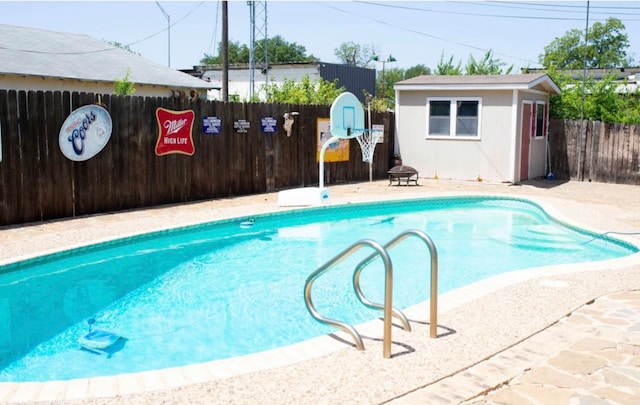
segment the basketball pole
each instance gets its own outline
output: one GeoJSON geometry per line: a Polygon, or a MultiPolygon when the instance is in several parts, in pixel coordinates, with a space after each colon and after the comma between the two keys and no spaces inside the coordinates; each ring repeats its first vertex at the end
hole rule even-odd
{"type": "Polygon", "coordinates": [[[339,137],[333,136],[331,138],[324,143],[321,149],[319,160],[319,188],[320,190],[324,189],[324,158],[327,147],[332,143],[340,139],[339,137]]]}
{"type": "MultiPolygon", "coordinates": [[[[371,112],[371,108],[370,106],[371,102],[370,98],[367,98],[368,116],[369,132],[369,136],[373,136],[372,129],[371,112]]],[[[372,182],[372,169],[373,153],[369,162],[369,181],[372,182]]]]}

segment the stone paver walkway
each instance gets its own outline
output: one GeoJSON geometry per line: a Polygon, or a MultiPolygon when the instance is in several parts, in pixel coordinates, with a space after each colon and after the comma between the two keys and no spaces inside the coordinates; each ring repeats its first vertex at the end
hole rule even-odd
{"type": "Polygon", "coordinates": [[[640,403],[640,290],[617,293],[602,297],[570,314],[553,325],[528,339],[466,370],[390,402],[397,405],[440,403],[458,403],[467,405],[494,404],[622,404],[635,405],[640,403]]]}

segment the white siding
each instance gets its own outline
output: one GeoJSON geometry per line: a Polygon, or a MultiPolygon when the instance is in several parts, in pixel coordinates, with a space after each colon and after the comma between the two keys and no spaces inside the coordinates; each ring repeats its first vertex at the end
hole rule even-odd
{"type": "MultiPolygon", "coordinates": [[[[285,79],[292,80],[298,82],[302,80],[305,76],[309,76],[310,80],[314,81],[321,77],[317,66],[312,66],[298,67],[290,65],[279,66],[275,65],[269,71],[268,77],[262,73],[258,67],[254,72],[254,90],[256,95],[262,100],[264,100],[264,94],[261,89],[264,84],[274,82],[281,86],[285,79]]],[[[248,101],[250,96],[250,70],[245,68],[239,69],[230,68],[228,75],[228,92],[229,96],[238,96],[239,101],[248,101]]],[[[205,70],[202,75],[202,79],[209,81],[215,86],[222,87],[222,70],[205,70]]],[[[221,94],[219,90],[209,90],[208,99],[220,99],[221,94]]]]}
{"type": "MultiPolygon", "coordinates": [[[[113,94],[114,90],[114,83],[84,80],[29,76],[24,76],[0,74],[0,88],[8,90],[41,91],[58,91],[83,92],[99,94],[113,94]]],[[[136,90],[134,96],[153,97],[170,97],[174,88],[168,86],[152,85],[144,85],[133,83],[136,90]]],[[[184,89],[185,93],[189,94],[189,89],[184,89]]]]}

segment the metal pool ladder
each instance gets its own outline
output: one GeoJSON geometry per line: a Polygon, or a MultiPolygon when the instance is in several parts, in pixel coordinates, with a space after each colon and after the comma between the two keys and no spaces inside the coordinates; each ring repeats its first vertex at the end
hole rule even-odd
{"type": "Polygon", "coordinates": [[[431,259],[430,263],[431,271],[430,314],[430,338],[437,338],[437,276],[438,270],[436,246],[427,234],[419,230],[411,229],[402,232],[386,244],[382,245],[375,241],[368,239],[364,239],[356,242],[333,258],[309,275],[306,281],[304,294],[306,307],[310,313],[317,321],[337,327],[352,336],[358,350],[364,350],[364,345],[360,335],[353,326],[344,322],[323,316],[314,307],[311,296],[312,287],[315,280],[346,258],[367,245],[376,251],[356,265],[353,275],[353,287],[357,297],[363,305],[369,308],[383,310],[384,315],[383,326],[383,358],[391,358],[391,336],[392,316],[397,317],[401,322],[404,330],[411,331],[411,326],[403,313],[392,306],[393,269],[388,251],[410,236],[416,237],[422,240],[428,248],[431,259]],[[384,304],[373,303],[365,297],[360,288],[360,275],[363,269],[378,257],[382,259],[385,269],[385,289],[384,304]]]}

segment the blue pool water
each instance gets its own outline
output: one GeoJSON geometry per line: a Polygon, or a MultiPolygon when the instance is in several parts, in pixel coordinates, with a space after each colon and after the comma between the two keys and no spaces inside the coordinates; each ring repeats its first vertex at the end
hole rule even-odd
{"type": "MultiPolygon", "coordinates": [[[[555,222],[534,203],[511,198],[467,197],[413,200],[316,208],[256,216],[253,227],[240,227],[241,218],[123,239],[0,267],[0,381],[46,381],[128,373],[198,363],[272,349],[336,331],[313,320],[306,310],[303,297],[305,279],[316,269],[361,238],[385,243],[406,229],[421,229],[433,239],[439,254],[439,294],[508,271],[549,265],[613,259],[637,252],[636,248],[613,238],[596,235],[555,222]],[[125,337],[102,355],[79,349],[78,339],[88,332],[87,319],[94,317],[95,327],[125,337]]],[[[373,251],[363,248],[314,283],[313,302],[323,315],[357,324],[381,315],[360,305],[352,291],[351,278],[355,264],[373,251]]],[[[408,239],[390,251],[394,272],[394,307],[405,308],[429,298],[429,253],[422,241],[408,239]]],[[[360,282],[365,295],[376,302],[383,302],[384,271],[378,261],[364,270],[360,282]]]]}

